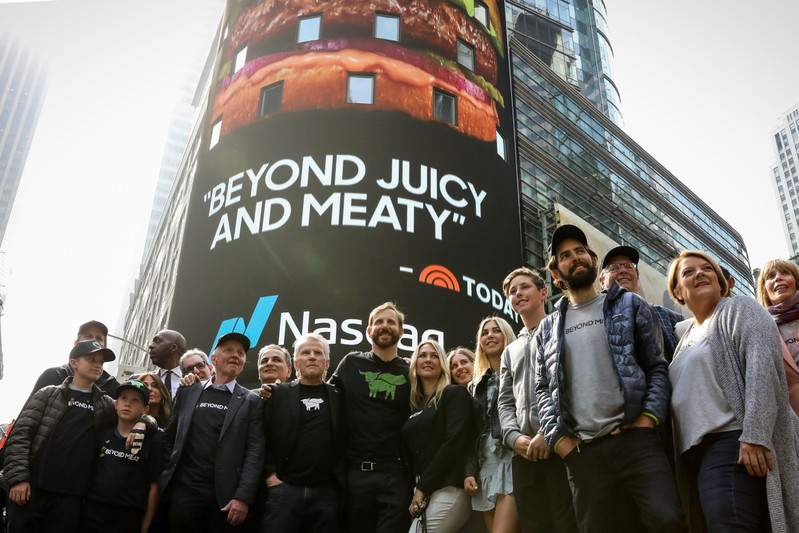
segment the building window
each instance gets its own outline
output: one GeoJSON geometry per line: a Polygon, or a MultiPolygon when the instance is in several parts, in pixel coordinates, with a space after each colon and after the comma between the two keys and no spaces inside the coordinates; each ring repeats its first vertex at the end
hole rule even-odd
{"type": "Polygon", "coordinates": [[[385,14],[377,13],[375,19],[375,37],[381,39],[393,41],[399,41],[400,35],[400,17],[396,15],[385,14]]]}
{"type": "Polygon", "coordinates": [[[488,28],[488,11],[485,5],[477,0],[474,5],[474,16],[484,27],[488,28]]]}
{"type": "Polygon", "coordinates": [[[211,133],[209,145],[209,150],[215,147],[219,140],[221,134],[222,116],[220,116],[212,125],[211,129],[211,133]]]}
{"type": "Polygon", "coordinates": [[[450,124],[457,125],[457,105],[456,97],[452,95],[434,88],[433,99],[433,116],[437,119],[450,124]]]}
{"type": "Polygon", "coordinates": [[[498,129],[496,132],[496,145],[497,153],[503,160],[507,160],[506,145],[504,137],[498,129]]]}
{"type": "Polygon", "coordinates": [[[299,19],[298,38],[298,43],[301,43],[320,39],[321,29],[322,15],[313,15],[299,19]]]}
{"type": "Polygon", "coordinates": [[[280,81],[261,88],[259,106],[259,116],[263,116],[280,111],[282,102],[283,89],[284,81],[280,81]]]}
{"type": "Polygon", "coordinates": [[[469,70],[474,71],[475,58],[474,47],[464,41],[457,39],[457,62],[469,70]]]}
{"type": "Polygon", "coordinates": [[[246,44],[236,53],[234,65],[234,73],[238,72],[242,68],[243,68],[246,63],[247,53],[248,48],[246,44]]]}
{"type": "Polygon", "coordinates": [[[347,81],[347,94],[346,99],[347,103],[360,104],[374,104],[374,98],[375,78],[373,74],[349,74],[347,81]]]}

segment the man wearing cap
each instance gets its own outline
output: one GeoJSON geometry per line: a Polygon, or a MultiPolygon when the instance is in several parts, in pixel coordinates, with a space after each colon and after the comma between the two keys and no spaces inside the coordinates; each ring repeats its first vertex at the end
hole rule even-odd
{"type": "Polygon", "coordinates": [[[155,334],[148,347],[149,356],[152,363],[159,368],[158,373],[170,394],[170,398],[174,401],[175,396],[179,387],[182,374],[179,363],[180,359],[187,349],[186,340],[182,334],[174,330],[164,329],[155,334]]]}
{"type": "MultiPolygon", "coordinates": [[[[107,345],[106,340],[107,340],[108,330],[104,323],[94,320],[85,323],[80,326],[75,340],[73,346],[83,341],[97,341],[104,349],[107,345]]],[[[73,375],[69,364],[65,364],[61,366],[49,368],[43,372],[37,380],[31,394],[48,385],[61,385],[67,377],[73,375]]],[[[117,380],[104,370],[95,383],[103,391],[110,396],[113,396],[119,384],[117,380]]]]}
{"type": "Polygon", "coordinates": [[[661,331],[655,313],[641,297],[614,283],[605,293],[597,293],[594,284],[597,278],[598,255],[589,248],[584,232],[574,225],[562,225],[554,232],[550,249],[551,257],[548,265],[555,284],[569,293],[557,302],[555,311],[542,320],[532,342],[536,364],[536,391],[542,433],[553,451],[563,458],[570,482],[578,525],[581,531],[610,532],[617,530],[617,520],[613,512],[617,489],[627,491],[638,509],[629,509],[629,513],[640,513],[642,521],[651,531],[685,531],[685,523],[672,473],[654,428],[667,418],[670,391],[661,331]]]}
{"type": "MultiPolygon", "coordinates": [[[[628,246],[618,246],[607,253],[602,262],[602,270],[599,277],[602,290],[606,291],[610,288],[614,281],[629,292],[638,293],[639,285],[639,273],[638,269],[639,253],[636,249],[628,246]]],[[[678,341],[675,331],[676,324],[685,319],[682,315],[662,306],[650,304],[657,315],[663,336],[664,348],[664,356],[668,362],[672,360],[678,341]]]]}
{"type": "MultiPolygon", "coordinates": [[[[77,531],[81,503],[89,484],[95,447],[95,432],[116,425],[116,416],[113,400],[95,384],[103,371],[103,363],[116,359],[114,353],[95,340],[78,342],[69,354],[70,375],[58,386],[48,386],[37,391],[25,405],[6,444],[3,468],[0,483],[8,492],[8,532],[57,531],[77,531]]],[[[145,416],[152,431],[157,427],[153,418],[145,416]]]]}
{"type": "Polygon", "coordinates": [[[236,381],[244,367],[250,339],[241,333],[228,333],[219,338],[211,358],[217,373],[205,384],[198,381],[190,386],[181,388],[177,394],[173,414],[164,436],[165,455],[168,459],[159,483],[159,489],[171,503],[169,514],[169,531],[229,531],[246,521],[261,478],[265,442],[262,428],[263,404],[256,394],[240,386],[236,381]]]}

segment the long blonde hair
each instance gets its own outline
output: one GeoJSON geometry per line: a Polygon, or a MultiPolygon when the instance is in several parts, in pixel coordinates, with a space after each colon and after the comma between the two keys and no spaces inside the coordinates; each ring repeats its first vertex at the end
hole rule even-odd
{"type": "Polygon", "coordinates": [[[508,322],[501,317],[493,316],[489,316],[482,320],[477,330],[476,341],[475,357],[473,373],[473,383],[476,385],[491,366],[488,355],[483,350],[480,341],[482,331],[484,327],[488,322],[493,321],[498,325],[503,335],[505,341],[503,349],[516,339],[516,335],[508,322]]]}
{"type": "Polygon", "coordinates": [[[432,339],[428,339],[419,343],[414,350],[411,359],[409,372],[410,390],[410,400],[411,410],[415,411],[429,405],[435,407],[443,394],[444,389],[450,384],[451,380],[449,367],[446,360],[446,355],[443,348],[439,343],[432,339]],[[442,372],[439,376],[433,393],[429,396],[425,397],[421,380],[417,375],[416,366],[421,347],[428,344],[433,348],[439,359],[442,372]]]}

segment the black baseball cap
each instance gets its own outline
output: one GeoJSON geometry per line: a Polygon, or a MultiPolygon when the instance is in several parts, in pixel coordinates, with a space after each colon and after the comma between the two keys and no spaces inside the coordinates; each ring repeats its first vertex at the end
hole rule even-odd
{"type": "Polygon", "coordinates": [[[71,351],[69,357],[71,359],[75,359],[79,357],[96,353],[102,353],[105,362],[109,362],[115,360],[115,355],[113,351],[107,348],[102,347],[97,341],[83,341],[76,344],[71,351]]]}
{"type": "Polygon", "coordinates": [[[245,352],[249,351],[250,347],[250,339],[245,335],[240,333],[232,332],[221,336],[216,344],[215,348],[217,348],[223,343],[229,340],[233,340],[237,341],[241,343],[243,347],[245,352]]]}
{"type": "Polygon", "coordinates": [[[96,320],[92,320],[85,323],[80,326],[78,331],[78,335],[80,335],[90,328],[96,328],[102,331],[103,335],[107,337],[108,333],[108,328],[104,324],[96,320]]]}
{"type": "Polygon", "coordinates": [[[140,393],[143,398],[145,406],[149,405],[150,390],[148,386],[143,382],[135,379],[131,379],[119,385],[115,392],[114,398],[118,399],[119,395],[125,390],[134,390],[140,393]]]}
{"type": "Polygon", "coordinates": [[[629,258],[632,263],[638,264],[640,256],[637,250],[628,246],[619,246],[612,249],[604,256],[602,264],[602,269],[606,268],[611,259],[617,256],[624,256],[629,258]]]}
{"type": "Polygon", "coordinates": [[[555,252],[560,244],[567,239],[574,239],[586,246],[588,246],[586,235],[581,229],[574,225],[566,224],[558,227],[553,233],[549,249],[550,255],[555,255],[555,252]]]}

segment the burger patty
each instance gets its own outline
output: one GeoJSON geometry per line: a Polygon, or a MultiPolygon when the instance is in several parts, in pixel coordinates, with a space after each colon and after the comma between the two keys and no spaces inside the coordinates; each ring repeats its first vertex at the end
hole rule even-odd
{"type": "Polygon", "coordinates": [[[367,111],[398,111],[417,119],[432,121],[437,120],[433,115],[433,88],[437,87],[457,97],[457,124],[450,126],[468,135],[486,141],[495,141],[498,118],[494,101],[476,98],[460,87],[439,78],[411,64],[370,52],[355,50],[343,50],[339,52],[324,51],[295,54],[276,54],[275,62],[262,58],[247,66],[227,83],[221,86],[215,95],[211,120],[222,118],[221,132],[222,136],[240,127],[269,117],[260,117],[258,111],[261,88],[279,81],[284,82],[280,113],[326,109],[352,108],[367,111]],[[375,77],[375,103],[370,105],[351,104],[346,102],[347,76],[349,72],[372,72],[375,77]]]}
{"type": "Polygon", "coordinates": [[[246,44],[251,52],[247,55],[254,57],[280,50],[287,50],[296,39],[299,17],[322,13],[322,37],[327,39],[340,37],[351,38],[372,37],[375,11],[395,14],[401,17],[401,43],[409,47],[431,51],[453,61],[457,59],[457,38],[475,47],[475,72],[493,84],[497,79],[497,53],[487,32],[480,22],[446,0],[416,0],[412,2],[401,2],[393,0],[267,0],[262,3],[245,8],[236,15],[223,48],[223,61],[230,61],[238,50],[246,44]]]}

